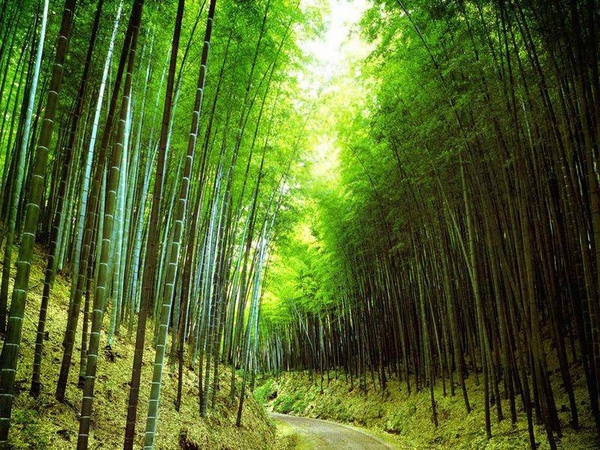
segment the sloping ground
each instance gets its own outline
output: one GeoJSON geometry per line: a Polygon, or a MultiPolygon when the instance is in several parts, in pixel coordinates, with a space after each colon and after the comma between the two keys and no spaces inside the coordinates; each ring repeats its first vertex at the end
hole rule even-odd
{"type": "MultiPolygon", "coordinates": [[[[389,381],[387,389],[382,392],[369,383],[367,393],[361,392],[356,383],[352,390],[344,375],[337,377],[332,373],[330,381],[325,376],[322,394],[320,388],[320,377],[316,376],[313,382],[306,373],[283,373],[277,378],[267,378],[255,392],[257,399],[275,412],[332,420],[369,428],[375,435],[399,448],[430,449],[529,449],[526,415],[518,405],[518,422],[514,430],[510,422],[508,401],[501,400],[505,419],[498,423],[495,414],[495,407],[492,411],[492,438],[488,441],[485,435],[483,386],[476,384],[474,375],[468,378],[467,387],[473,411],[467,415],[459,388],[454,396],[444,396],[440,384],[436,385],[435,392],[438,409],[439,427],[434,427],[428,389],[407,395],[406,385],[394,380],[389,381]]],[[[600,449],[594,429],[582,380],[577,383],[575,394],[579,408],[581,430],[575,431],[569,427],[568,399],[555,379],[554,389],[563,430],[563,437],[558,442],[559,449],[600,449]]],[[[541,450],[549,448],[543,427],[537,425],[534,431],[541,450]]]]}
{"type": "MultiPolygon", "coordinates": [[[[35,400],[29,394],[37,320],[42,290],[44,260],[38,250],[32,271],[31,286],[23,329],[23,337],[17,375],[17,388],[19,392],[13,407],[10,441],[14,449],[73,449],[77,440],[78,417],[82,391],[77,388],[79,365],[79,340],[76,344],[77,355],[69,377],[67,399],[71,406],[57,402],[54,396],[62,355],[62,342],[66,321],[69,293],[69,280],[57,276],[49,308],[47,328],[48,332],[42,369],[42,394],[35,400]]],[[[206,419],[199,419],[197,375],[186,369],[182,408],[178,414],[174,407],[177,385],[177,369],[166,366],[164,372],[156,445],[157,449],[173,450],[179,448],[180,432],[186,432],[189,440],[202,449],[269,449],[274,447],[275,433],[263,409],[251,397],[246,400],[242,428],[235,427],[236,404],[230,405],[227,400],[230,372],[222,367],[220,378],[223,389],[219,392],[217,404],[206,419]]],[[[90,449],[122,449],[134,346],[127,336],[117,337],[113,346],[114,363],[108,357],[99,359],[95,396],[90,449]]],[[[154,352],[149,343],[145,350],[138,416],[136,448],[141,448],[145,423],[154,352]]],[[[151,342],[152,324],[148,328],[146,340],[151,342]]],[[[101,342],[107,342],[104,333],[101,342]]],[[[104,317],[108,326],[108,315],[104,317]]]]}

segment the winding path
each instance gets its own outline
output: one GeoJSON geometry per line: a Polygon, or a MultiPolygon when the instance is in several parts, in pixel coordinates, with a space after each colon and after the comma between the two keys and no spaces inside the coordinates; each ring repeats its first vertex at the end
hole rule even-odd
{"type": "Polygon", "coordinates": [[[389,449],[393,448],[377,438],[360,430],[344,425],[328,421],[287,415],[275,413],[270,413],[271,417],[276,420],[283,422],[293,428],[295,432],[299,435],[304,443],[311,445],[313,449],[326,450],[332,449],[357,450],[378,450],[389,449]]]}

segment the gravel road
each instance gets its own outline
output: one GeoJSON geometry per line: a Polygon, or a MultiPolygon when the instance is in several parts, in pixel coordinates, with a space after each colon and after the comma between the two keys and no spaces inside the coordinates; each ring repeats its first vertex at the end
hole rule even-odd
{"type": "Polygon", "coordinates": [[[380,450],[392,448],[377,438],[362,431],[347,426],[332,422],[322,420],[299,417],[275,413],[271,413],[272,418],[283,422],[292,427],[300,436],[302,441],[311,445],[313,449],[326,450],[327,449],[362,450],[380,450]]]}

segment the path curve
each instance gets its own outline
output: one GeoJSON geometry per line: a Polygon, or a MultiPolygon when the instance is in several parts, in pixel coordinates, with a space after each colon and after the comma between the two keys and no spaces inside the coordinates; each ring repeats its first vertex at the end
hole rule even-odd
{"type": "Polygon", "coordinates": [[[296,433],[298,433],[303,441],[310,444],[314,449],[325,450],[333,450],[338,449],[351,450],[381,450],[393,448],[377,438],[363,431],[341,424],[323,420],[300,417],[275,413],[269,413],[273,419],[281,421],[292,427],[296,433]]]}

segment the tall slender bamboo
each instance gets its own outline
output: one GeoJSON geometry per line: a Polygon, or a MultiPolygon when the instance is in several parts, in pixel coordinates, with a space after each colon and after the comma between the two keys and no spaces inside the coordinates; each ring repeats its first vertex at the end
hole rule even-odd
{"type": "Polygon", "coordinates": [[[120,176],[120,172],[125,135],[125,125],[129,111],[133,72],[143,8],[143,0],[137,0],[134,5],[131,17],[132,32],[131,43],[128,53],[128,60],[116,140],[113,150],[107,184],[107,194],[102,233],[103,236],[97,285],[95,289],[90,339],[87,357],[87,363],[77,447],[80,450],[88,449],[89,433],[95,380],[96,376],[100,334],[107,295],[109,278],[108,268],[111,255],[111,239],[114,223],[114,216],[116,208],[116,197],[120,176]]]}
{"type": "Polygon", "coordinates": [[[35,158],[32,181],[26,212],[24,233],[17,263],[17,271],[8,320],[7,334],[0,359],[2,363],[2,369],[0,375],[0,445],[5,445],[7,441],[14,393],[14,386],[22,328],[27,290],[29,285],[30,269],[33,257],[33,250],[42,200],[48,152],[54,126],[54,122],[64,70],[63,66],[66,56],[71,31],[76,0],[66,0],[64,7],[49,92],[43,120],[42,129],[38,142],[35,158]]]}
{"type": "Polygon", "coordinates": [[[12,193],[9,210],[8,227],[4,232],[7,236],[3,262],[2,278],[2,282],[0,290],[0,333],[6,332],[6,323],[8,300],[8,286],[10,273],[10,269],[12,264],[12,252],[15,232],[19,198],[25,172],[25,160],[31,133],[31,126],[36,95],[37,93],[39,76],[43,51],[45,42],[49,2],[46,0],[43,5],[43,9],[40,32],[36,54],[32,80],[30,86],[24,123],[23,134],[20,145],[13,184],[12,193]]]}

